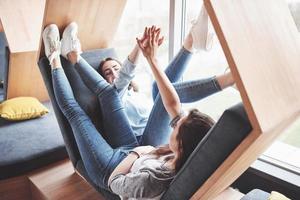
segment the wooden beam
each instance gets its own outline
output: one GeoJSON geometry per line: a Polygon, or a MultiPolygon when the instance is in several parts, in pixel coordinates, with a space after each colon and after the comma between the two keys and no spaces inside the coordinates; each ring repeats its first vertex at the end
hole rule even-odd
{"type": "Polygon", "coordinates": [[[23,52],[32,51],[37,51],[39,47],[40,37],[44,13],[45,3],[46,0],[21,0],[23,1],[15,0],[0,0],[0,16],[2,23],[6,36],[11,53],[23,52]]]}
{"type": "Polygon", "coordinates": [[[204,0],[204,3],[216,31],[229,65],[242,97],[244,105],[253,128],[253,130],[249,135],[232,153],[203,185],[199,189],[193,196],[192,199],[199,199],[203,200],[215,198],[218,194],[234,182],[265,150],[268,147],[279,137],[282,132],[299,118],[300,114],[300,80],[298,77],[300,73],[300,59],[299,55],[300,49],[300,45],[299,34],[292,17],[287,4],[284,0],[241,0],[237,1],[225,0],[204,0]]]}
{"type": "Polygon", "coordinates": [[[10,54],[9,65],[8,80],[7,97],[8,99],[21,96],[30,96],[38,98],[41,102],[49,99],[48,94],[43,81],[41,74],[37,65],[38,51],[31,51],[33,52],[13,53],[10,54]]]}
{"type": "Polygon", "coordinates": [[[271,0],[245,0],[235,1],[225,0],[221,1],[215,0],[204,0],[205,4],[222,46],[229,65],[236,81],[239,89],[249,117],[254,127],[261,129],[262,132],[268,132],[285,120],[289,118],[300,111],[300,81],[299,77],[300,71],[300,45],[299,34],[285,0],[277,0],[276,2],[271,0]]]}
{"type": "Polygon", "coordinates": [[[44,12],[46,0],[24,0],[20,1],[16,0],[0,0],[0,16],[10,51],[7,95],[8,100],[10,98],[22,96],[30,96],[35,97],[42,101],[49,99],[48,94],[37,65],[38,56],[37,52],[39,48],[44,12]]]}

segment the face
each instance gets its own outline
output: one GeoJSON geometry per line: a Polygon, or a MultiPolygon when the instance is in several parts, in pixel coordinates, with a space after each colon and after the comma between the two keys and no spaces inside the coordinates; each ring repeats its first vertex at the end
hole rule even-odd
{"type": "Polygon", "coordinates": [[[110,60],[105,62],[102,68],[102,73],[104,77],[108,83],[113,84],[114,80],[118,77],[119,71],[121,67],[119,63],[117,61],[113,60],[110,60]]]}
{"type": "Polygon", "coordinates": [[[176,154],[178,151],[178,142],[176,138],[178,134],[179,128],[184,121],[186,120],[187,116],[183,117],[178,121],[171,134],[169,142],[169,147],[172,152],[176,154]]]}

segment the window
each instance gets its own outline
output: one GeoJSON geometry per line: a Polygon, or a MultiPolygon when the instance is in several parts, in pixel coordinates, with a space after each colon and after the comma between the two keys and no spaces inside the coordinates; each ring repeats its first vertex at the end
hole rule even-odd
{"type": "MultiPolygon", "coordinates": [[[[298,172],[300,175],[300,118],[289,128],[266,150],[261,159],[274,164],[278,166],[298,172]]],[[[287,0],[291,14],[295,22],[295,25],[298,26],[299,31],[300,17],[299,13],[300,9],[300,0],[287,0]]],[[[300,38],[300,31],[299,36],[300,38]]]]}
{"type": "Polygon", "coordinates": [[[297,172],[300,174],[300,120],[297,120],[294,124],[285,131],[265,152],[261,158],[263,160],[273,163],[278,166],[297,172]]]}
{"type": "MultiPolygon", "coordinates": [[[[169,32],[169,1],[154,0],[150,1],[144,0],[128,0],[125,7],[115,38],[114,42],[112,45],[116,50],[119,57],[122,62],[125,59],[133,48],[136,43],[135,38],[142,36],[145,26],[149,26],[156,25],[162,28],[162,34],[165,37],[164,42],[160,48],[158,54],[161,67],[167,66],[168,62],[169,32]]],[[[151,97],[151,85],[153,80],[151,71],[147,62],[141,54],[137,70],[137,74],[134,80],[138,83],[140,91],[149,97],[149,100],[151,97]]]]}

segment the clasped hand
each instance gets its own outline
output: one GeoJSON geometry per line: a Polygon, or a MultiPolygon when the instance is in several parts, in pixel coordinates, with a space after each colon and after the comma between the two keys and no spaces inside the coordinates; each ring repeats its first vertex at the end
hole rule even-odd
{"type": "Polygon", "coordinates": [[[142,39],[136,38],[137,42],[138,45],[146,59],[152,59],[156,58],[157,50],[160,45],[161,45],[164,39],[164,36],[160,37],[160,33],[161,29],[156,27],[157,26],[154,26],[150,27],[145,27],[144,33],[142,39]]]}

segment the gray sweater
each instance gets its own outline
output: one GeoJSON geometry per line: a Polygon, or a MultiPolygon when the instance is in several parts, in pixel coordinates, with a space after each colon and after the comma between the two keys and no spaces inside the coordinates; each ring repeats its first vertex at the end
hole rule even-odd
{"type": "Polygon", "coordinates": [[[111,180],[109,184],[110,189],[116,194],[120,196],[122,200],[137,200],[160,199],[174,177],[175,175],[175,171],[170,169],[165,166],[165,161],[166,155],[159,158],[153,155],[148,155],[143,156],[135,161],[129,173],[127,174],[121,174],[114,176],[111,180]]]}

